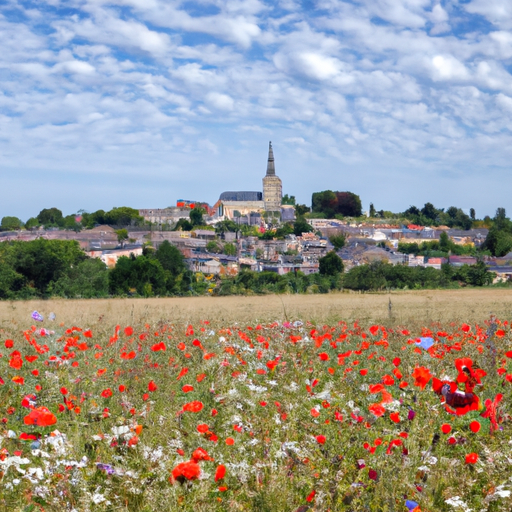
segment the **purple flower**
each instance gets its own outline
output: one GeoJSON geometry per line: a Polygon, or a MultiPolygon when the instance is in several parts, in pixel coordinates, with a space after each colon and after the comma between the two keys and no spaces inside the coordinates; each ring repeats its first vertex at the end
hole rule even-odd
{"type": "Polygon", "coordinates": [[[34,320],[41,322],[45,319],[43,317],[39,312],[35,311],[31,315],[34,320]]]}
{"type": "Polygon", "coordinates": [[[408,415],[408,419],[411,420],[413,420],[416,414],[414,410],[410,409],[409,410],[408,415]]]}
{"type": "Polygon", "coordinates": [[[377,481],[377,479],[378,475],[376,470],[372,469],[370,469],[368,475],[371,480],[377,481]]]}

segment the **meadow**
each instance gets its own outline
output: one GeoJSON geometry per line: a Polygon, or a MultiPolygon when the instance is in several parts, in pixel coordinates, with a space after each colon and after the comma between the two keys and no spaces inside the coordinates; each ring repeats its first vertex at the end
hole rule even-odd
{"type": "Polygon", "coordinates": [[[511,510],[512,418],[510,414],[512,375],[511,294],[504,289],[484,289],[365,294],[345,293],[322,295],[0,302],[0,511],[152,511],[156,509],[194,511],[258,510],[263,511],[507,511],[511,510]]]}

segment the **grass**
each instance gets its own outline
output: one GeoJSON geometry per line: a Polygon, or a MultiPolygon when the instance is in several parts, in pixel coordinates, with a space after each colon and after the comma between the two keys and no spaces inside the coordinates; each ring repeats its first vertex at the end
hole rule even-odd
{"type": "Polygon", "coordinates": [[[410,292],[387,295],[336,294],[307,296],[13,302],[0,304],[0,376],[6,384],[0,386],[0,510],[151,511],[158,509],[193,511],[267,510],[272,511],[407,511],[406,500],[415,501],[422,511],[481,510],[510,510],[511,417],[508,413],[512,399],[512,365],[506,353],[512,350],[509,294],[506,290],[410,292]],[[483,408],[460,416],[449,414],[429,382],[423,389],[415,384],[415,367],[426,367],[435,378],[455,380],[458,374],[454,360],[467,356],[487,373],[475,390],[483,408]],[[178,464],[189,460],[199,446],[214,460],[200,460],[201,476],[196,480],[170,483],[169,477],[178,464]],[[51,426],[25,425],[30,409],[21,404],[26,395],[35,395],[33,407],[46,406],[57,421],[51,426]],[[492,433],[490,419],[482,417],[486,399],[493,400],[499,392],[503,395],[495,416],[500,428],[492,433]],[[435,352],[426,352],[414,342],[420,337],[433,337],[435,352]],[[218,465],[225,465],[227,475],[216,483],[214,476],[218,465]],[[34,322],[29,315],[36,309],[44,315],[44,322],[34,322]],[[373,403],[385,408],[381,417],[370,412],[373,403]],[[203,405],[199,412],[185,411],[192,401],[203,405]],[[371,386],[382,383],[386,392],[371,393],[371,386]],[[477,463],[466,463],[467,454],[478,453],[477,463]],[[482,427],[476,434],[468,426],[476,420],[482,427]],[[498,318],[487,336],[491,314],[498,318]],[[443,424],[452,426],[449,435],[441,432],[443,424]],[[22,440],[21,433],[33,435],[36,439],[22,440]],[[50,312],[56,313],[56,321],[47,320],[50,312]]]}

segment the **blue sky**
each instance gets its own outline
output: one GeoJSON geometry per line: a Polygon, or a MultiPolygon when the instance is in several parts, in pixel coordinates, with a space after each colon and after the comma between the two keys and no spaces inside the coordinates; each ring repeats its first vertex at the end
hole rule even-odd
{"type": "Polygon", "coordinates": [[[329,189],[358,193],[366,209],[371,201],[377,209],[398,211],[430,201],[437,207],[475,208],[477,216],[493,215],[498,206],[512,214],[510,202],[512,150],[512,2],[504,0],[350,0],[182,0],[0,0],[0,216],[14,215],[26,220],[46,207],[58,207],[66,214],[125,205],[140,208],[158,208],[175,204],[177,198],[215,202],[223,190],[260,190],[266,167],[268,140],[273,142],[277,173],[283,181],[284,193],[295,195],[300,203],[310,204],[311,192],[329,189]]]}

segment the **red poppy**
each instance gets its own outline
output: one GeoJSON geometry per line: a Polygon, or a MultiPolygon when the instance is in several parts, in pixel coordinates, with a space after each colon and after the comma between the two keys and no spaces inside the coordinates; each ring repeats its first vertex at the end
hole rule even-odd
{"type": "Polygon", "coordinates": [[[391,421],[396,422],[394,423],[399,423],[401,421],[398,412],[393,412],[395,413],[391,413],[390,416],[391,421]]]}
{"type": "Polygon", "coordinates": [[[180,463],[172,470],[172,477],[173,479],[182,483],[186,480],[195,480],[199,477],[201,472],[198,464],[192,460],[180,463]]]}
{"type": "Polygon", "coordinates": [[[57,420],[56,416],[44,406],[42,406],[31,410],[29,414],[24,418],[24,422],[26,425],[45,426],[49,426],[55,424],[57,420]]]}
{"type": "Polygon", "coordinates": [[[229,437],[225,440],[226,445],[231,446],[232,444],[233,446],[235,442],[233,438],[229,437]]]}
{"type": "Polygon", "coordinates": [[[215,482],[216,482],[223,479],[225,476],[226,470],[225,466],[221,464],[217,467],[215,475],[215,482]]]}
{"type": "Polygon", "coordinates": [[[199,433],[204,433],[208,432],[209,428],[210,427],[206,424],[199,424],[196,428],[199,433]]]}
{"type": "Polygon", "coordinates": [[[202,460],[206,460],[209,461],[213,460],[204,449],[200,448],[197,448],[192,454],[192,459],[194,462],[198,462],[202,460]]]}
{"type": "Polygon", "coordinates": [[[112,390],[109,388],[107,388],[101,392],[101,396],[105,398],[108,398],[112,396],[112,390]]]}
{"type": "Polygon", "coordinates": [[[326,437],[322,435],[319,435],[315,437],[315,438],[318,443],[322,445],[325,444],[326,440],[326,437]]]}
{"type": "Polygon", "coordinates": [[[133,335],[133,328],[130,326],[129,326],[125,328],[124,331],[125,336],[129,336],[128,337],[133,335]]]}
{"type": "Polygon", "coordinates": [[[203,405],[202,402],[198,401],[191,401],[193,402],[186,403],[183,407],[183,411],[190,412],[195,412],[193,413],[199,412],[203,409],[203,405]]]}
{"type": "Polygon", "coordinates": [[[478,460],[478,454],[473,452],[466,455],[465,460],[467,464],[475,464],[478,460]]]}
{"type": "Polygon", "coordinates": [[[426,386],[432,377],[432,376],[428,368],[424,367],[416,367],[413,372],[412,376],[415,380],[414,385],[419,387],[423,390],[426,386]]]}
{"type": "Polygon", "coordinates": [[[153,392],[157,390],[158,389],[157,386],[154,381],[150,381],[148,384],[148,391],[153,392]]]}
{"type": "Polygon", "coordinates": [[[475,420],[471,422],[469,426],[470,430],[474,433],[478,433],[481,428],[481,423],[475,420]]]}
{"type": "Polygon", "coordinates": [[[452,428],[451,425],[447,424],[443,424],[441,427],[441,430],[443,434],[447,434],[451,432],[452,428]]]}

